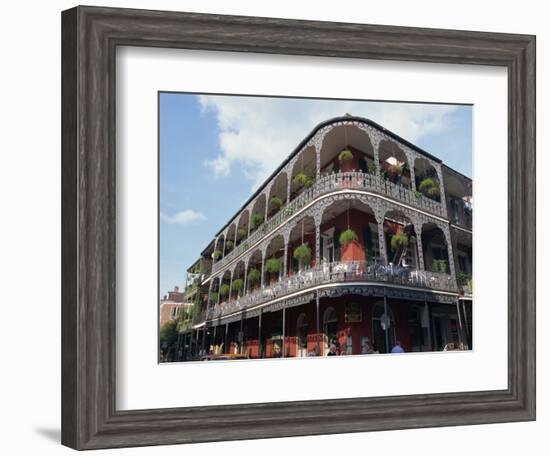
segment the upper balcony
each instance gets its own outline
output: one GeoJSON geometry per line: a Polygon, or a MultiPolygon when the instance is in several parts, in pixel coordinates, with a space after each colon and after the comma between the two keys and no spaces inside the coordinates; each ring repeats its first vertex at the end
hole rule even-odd
{"type": "Polygon", "coordinates": [[[196,323],[223,317],[243,310],[250,309],[270,301],[301,293],[322,286],[354,283],[378,285],[390,284],[427,291],[457,292],[457,288],[452,276],[448,274],[393,266],[391,264],[386,266],[373,261],[352,261],[340,262],[323,263],[318,266],[300,271],[293,275],[284,277],[266,287],[260,287],[232,300],[228,300],[214,306],[197,316],[196,323]]]}
{"type": "Polygon", "coordinates": [[[220,271],[236,258],[251,248],[268,234],[282,225],[289,220],[302,209],[309,205],[320,197],[331,193],[342,192],[366,192],[390,198],[404,204],[437,216],[445,216],[445,210],[443,204],[403,185],[394,183],[380,175],[354,171],[331,173],[320,177],[309,187],[304,189],[289,203],[283,206],[265,222],[258,227],[244,240],[212,265],[212,274],[220,271]]]}

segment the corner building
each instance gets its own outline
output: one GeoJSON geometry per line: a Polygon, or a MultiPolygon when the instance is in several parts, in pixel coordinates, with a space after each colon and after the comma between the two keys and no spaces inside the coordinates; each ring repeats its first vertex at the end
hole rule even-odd
{"type": "Polygon", "coordinates": [[[362,354],[370,350],[385,354],[399,341],[406,352],[472,348],[472,183],[470,179],[447,166],[439,159],[368,119],[347,115],[322,122],[310,133],[216,235],[197,260],[202,266],[194,322],[184,335],[184,359],[199,359],[202,354],[239,354],[254,358],[325,356],[333,343],[344,354],[362,354]]]}

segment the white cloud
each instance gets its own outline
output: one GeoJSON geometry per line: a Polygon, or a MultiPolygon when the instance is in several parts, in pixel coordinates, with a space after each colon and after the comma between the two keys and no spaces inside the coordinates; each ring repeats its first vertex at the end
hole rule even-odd
{"type": "Polygon", "coordinates": [[[187,224],[194,221],[204,220],[206,219],[205,215],[201,212],[195,211],[191,209],[188,209],[178,212],[171,216],[161,213],[160,215],[161,219],[169,223],[176,224],[187,224]]]}
{"type": "Polygon", "coordinates": [[[253,189],[257,188],[280,164],[309,132],[319,123],[327,119],[348,113],[369,118],[413,143],[427,134],[443,132],[448,127],[448,116],[456,109],[452,106],[440,105],[367,102],[320,100],[285,99],[254,97],[220,96],[199,96],[203,111],[211,110],[216,114],[219,130],[218,142],[222,153],[214,159],[204,163],[218,176],[228,176],[233,169],[240,169],[251,182],[253,189]]]}

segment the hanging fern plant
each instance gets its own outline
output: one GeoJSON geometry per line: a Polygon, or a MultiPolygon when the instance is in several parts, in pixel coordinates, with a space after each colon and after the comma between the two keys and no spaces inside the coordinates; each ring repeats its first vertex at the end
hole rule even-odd
{"type": "Polygon", "coordinates": [[[209,298],[210,296],[210,302],[213,303],[217,303],[218,299],[218,293],[216,292],[210,292],[209,298]]]}
{"type": "Polygon", "coordinates": [[[310,263],[311,262],[312,254],[311,249],[307,243],[303,243],[295,249],[294,248],[293,257],[302,265],[306,265],[310,263]]]}
{"type": "Polygon", "coordinates": [[[229,252],[233,249],[234,244],[233,241],[229,240],[227,241],[226,242],[226,251],[229,252]]]}
{"type": "Polygon", "coordinates": [[[265,264],[265,268],[268,273],[278,273],[280,270],[281,264],[279,259],[277,258],[271,257],[273,258],[267,259],[265,264]]]}
{"type": "Polygon", "coordinates": [[[222,297],[226,297],[229,293],[230,288],[229,284],[222,284],[220,288],[220,294],[222,297]]]}
{"type": "Polygon", "coordinates": [[[237,231],[237,238],[239,241],[243,239],[247,234],[247,231],[243,228],[239,228],[237,231]]]}
{"type": "Polygon", "coordinates": [[[253,229],[255,229],[259,227],[263,222],[264,221],[264,217],[260,214],[258,213],[254,213],[252,216],[251,225],[253,229]]]}
{"type": "Polygon", "coordinates": [[[431,198],[435,198],[439,197],[440,191],[438,186],[434,180],[429,177],[425,177],[420,183],[418,188],[420,192],[426,196],[431,198]]]}
{"type": "Polygon", "coordinates": [[[212,257],[214,260],[218,260],[221,256],[221,251],[219,250],[215,250],[212,255],[212,257]]]}
{"type": "Polygon", "coordinates": [[[232,285],[232,290],[237,291],[238,293],[242,290],[244,286],[244,282],[242,279],[238,278],[238,279],[233,280],[232,285]]]}
{"type": "Polygon", "coordinates": [[[358,237],[355,231],[349,228],[348,228],[340,234],[339,241],[339,242],[342,247],[345,247],[349,244],[354,241],[357,241],[358,237]]]}
{"type": "Polygon", "coordinates": [[[274,209],[279,210],[281,207],[283,203],[282,199],[276,196],[273,196],[270,200],[270,207],[274,209]]]}
{"type": "Polygon", "coordinates": [[[349,149],[345,149],[341,151],[338,156],[338,160],[341,162],[344,161],[348,161],[353,159],[353,154],[349,149]]]}
{"type": "Polygon", "coordinates": [[[393,235],[392,235],[391,239],[391,243],[390,243],[392,251],[396,252],[395,251],[399,249],[399,248],[407,246],[409,239],[406,233],[402,232],[401,233],[397,233],[393,235]]]}
{"type": "Polygon", "coordinates": [[[308,175],[303,172],[299,172],[293,179],[293,182],[297,185],[301,187],[310,188],[313,184],[313,177],[312,177],[308,175]]]}
{"type": "Polygon", "coordinates": [[[258,282],[260,278],[260,272],[258,269],[254,268],[253,268],[249,270],[247,278],[249,284],[254,284],[258,282]]]}

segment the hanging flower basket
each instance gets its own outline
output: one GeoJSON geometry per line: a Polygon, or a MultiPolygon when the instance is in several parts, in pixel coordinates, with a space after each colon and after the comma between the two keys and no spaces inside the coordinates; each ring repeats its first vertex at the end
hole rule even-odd
{"type": "Polygon", "coordinates": [[[300,265],[304,266],[311,263],[312,254],[311,249],[307,243],[303,243],[295,249],[294,248],[293,256],[300,264],[300,265]]]}
{"type": "Polygon", "coordinates": [[[357,241],[358,237],[354,230],[348,228],[348,229],[344,231],[340,234],[339,241],[339,242],[342,247],[346,247],[349,244],[354,241],[357,241]]]}

